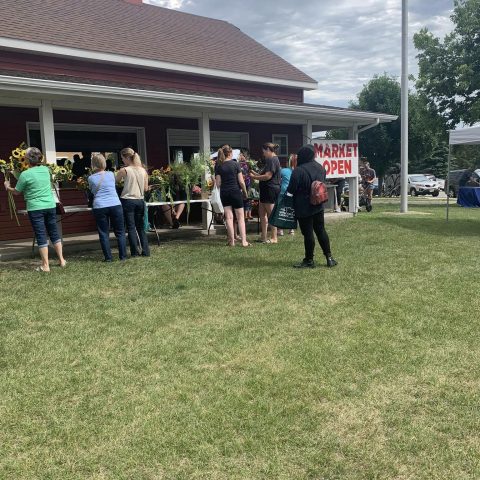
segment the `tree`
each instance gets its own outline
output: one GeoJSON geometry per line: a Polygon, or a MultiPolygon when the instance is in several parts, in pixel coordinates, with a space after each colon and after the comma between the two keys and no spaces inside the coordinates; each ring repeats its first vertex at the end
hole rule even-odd
{"type": "MultiPolygon", "coordinates": [[[[409,93],[409,171],[414,172],[429,171],[439,176],[444,175],[447,163],[448,147],[448,133],[444,119],[439,115],[437,110],[431,108],[428,101],[424,95],[416,93],[409,93]]],[[[359,134],[360,155],[367,157],[380,178],[393,167],[400,163],[400,117],[397,121],[380,125],[359,134]]],[[[358,95],[358,100],[349,104],[350,108],[375,112],[386,113],[400,116],[401,88],[397,79],[385,74],[381,76],[376,75],[366,84],[358,95]]],[[[328,138],[342,139],[346,138],[346,131],[340,129],[328,132],[328,138]]]]}
{"type": "Polygon", "coordinates": [[[414,35],[414,44],[419,52],[419,77],[417,81],[417,90],[425,95],[429,100],[429,104],[432,109],[436,109],[448,122],[452,128],[459,123],[463,122],[470,125],[480,120],[480,0],[455,0],[452,20],[455,25],[453,32],[445,37],[443,42],[426,29],[414,35]]]}

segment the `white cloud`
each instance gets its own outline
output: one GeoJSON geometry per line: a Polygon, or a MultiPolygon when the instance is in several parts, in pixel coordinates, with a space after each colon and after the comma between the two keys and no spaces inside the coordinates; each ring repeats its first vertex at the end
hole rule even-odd
{"type": "MultiPolygon", "coordinates": [[[[346,106],[373,75],[385,73],[400,76],[401,69],[401,0],[323,0],[319,3],[308,0],[262,0],[244,0],[240,2],[226,2],[222,0],[149,0],[149,3],[200,15],[222,19],[231,23],[318,81],[319,89],[313,92],[306,92],[305,101],[340,106],[346,106]]],[[[453,8],[453,0],[437,0],[430,2],[423,0],[410,0],[410,38],[424,26],[442,38],[452,27],[449,17],[453,8]]],[[[417,72],[416,53],[410,40],[410,71],[414,76],[417,72]]]]}

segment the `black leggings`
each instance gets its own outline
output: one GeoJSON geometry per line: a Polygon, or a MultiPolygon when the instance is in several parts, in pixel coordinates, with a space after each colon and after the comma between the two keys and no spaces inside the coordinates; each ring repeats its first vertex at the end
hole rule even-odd
{"type": "Polygon", "coordinates": [[[314,231],[324,254],[327,257],[331,255],[329,238],[324,225],[324,212],[322,211],[314,215],[304,218],[299,218],[298,221],[303,237],[304,235],[305,256],[305,260],[309,261],[314,259],[315,240],[314,231]]]}

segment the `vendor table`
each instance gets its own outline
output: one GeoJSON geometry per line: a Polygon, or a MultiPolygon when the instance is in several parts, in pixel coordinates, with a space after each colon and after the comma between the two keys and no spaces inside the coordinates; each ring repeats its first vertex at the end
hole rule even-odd
{"type": "MultiPolygon", "coordinates": [[[[86,206],[77,205],[73,206],[63,206],[65,213],[61,215],[57,214],[57,224],[61,222],[62,218],[67,218],[77,213],[81,213],[90,211],[93,209],[86,206]]],[[[34,234],[32,242],[32,257],[34,256],[35,238],[34,234]]],[[[25,215],[29,214],[27,210],[19,210],[17,213],[25,215]]],[[[63,241],[62,231],[60,231],[61,236],[63,241]]]]}
{"type": "Polygon", "coordinates": [[[480,207],[480,187],[460,187],[458,193],[457,204],[463,207],[471,208],[476,207],[480,207]]]}
{"type": "MultiPolygon", "coordinates": [[[[172,210],[174,205],[184,204],[188,203],[184,200],[179,201],[175,201],[171,202],[166,201],[150,202],[146,202],[147,209],[152,208],[166,206],[170,207],[172,210]]],[[[202,209],[206,210],[213,213],[211,208],[209,199],[193,199],[195,200],[190,200],[190,204],[200,203],[208,205],[206,207],[202,206],[202,209]]],[[[160,245],[160,239],[157,227],[156,228],[155,222],[154,215],[152,218],[153,227],[157,238],[157,244],[160,245]]],[[[212,214],[212,218],[207,228],[208,235],[210,233],[210,229],[213,223],[214,218],[212,214]]]]}

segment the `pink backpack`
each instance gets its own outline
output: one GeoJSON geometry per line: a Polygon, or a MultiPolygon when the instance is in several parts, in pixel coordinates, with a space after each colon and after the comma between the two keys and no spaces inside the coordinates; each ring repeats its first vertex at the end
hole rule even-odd
{"type": "Polygon", "coordinates": [[[328,193],[326,185],[320,181],[316,180],[311,183],[310,201],[311,205],[319,205],[324,203],[328,201],[328,193]]]}

